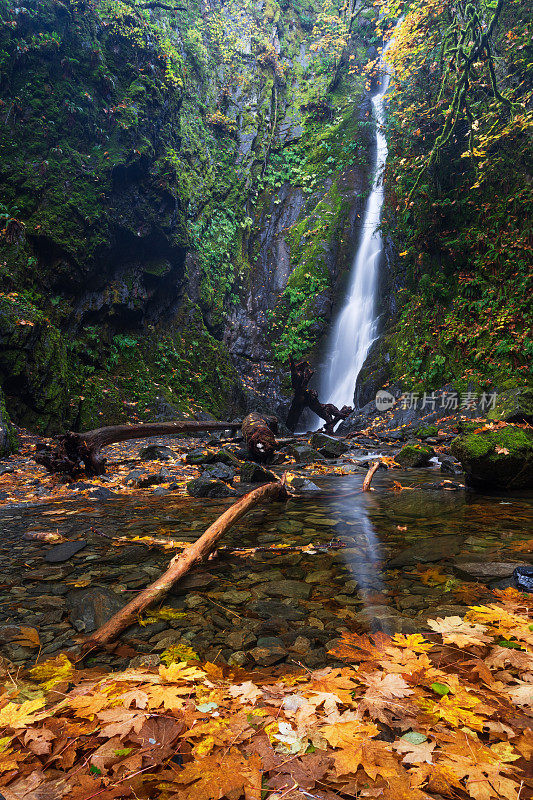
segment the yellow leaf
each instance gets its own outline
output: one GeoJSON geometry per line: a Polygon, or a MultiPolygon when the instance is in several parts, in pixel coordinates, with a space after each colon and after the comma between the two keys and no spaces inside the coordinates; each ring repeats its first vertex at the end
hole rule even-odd
{"type": "Polygon", "coordinates": [[[50,689],[59,682],[70,679],[74,672],[74,667],[65,654],[62,653],[58,656],[35,666],[30,671],[31,676],[45,689],[50,689]]]}
{"type": "Polygon", "coordinates": [[[180,662],[176,663],[172,663],[168,668],[163,666],[159,666],[159,674],[164,681],[173,682],[185,681],[186,682],[194,682],[198,680],[202,680],[206,676],[205,672],[194,667],[189,667],[186,662],[180,662]]]}
{"type": "Polygon", "coordinates": [[[37,698],[33,700],[28,700],[20,704],[9,702],[4,708],[0,710],[0,728],[8,728],[17,729],[26,727],[37,719],[36,711],[44,706],[45,702],[44,698],[37,698]]]}

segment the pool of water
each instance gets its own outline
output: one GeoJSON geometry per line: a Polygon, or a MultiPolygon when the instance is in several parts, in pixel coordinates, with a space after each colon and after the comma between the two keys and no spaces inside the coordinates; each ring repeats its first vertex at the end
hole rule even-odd
{"type": "MultiPolygon", "coordinates": [[[[426,618],[463,612],[467,605],[490,597],[491,589],[512,584],[504,563],[532,563],[533,497],[530,493],[503,496],[423,488],[440,478],[436,472],[377,472],[372,493],[359,493],[363,475],[317,478],[322,494],[257,508],[238,523],[224,539],[216,555],[192,573],[168,595],[163,604],[181,613],[179,617],[131,627],[120,639],[127,649],[95,658],[121,667],[135,653],[159,654],[172,644],[191,648],[203,659],[252,667],[288,662],[315,667],[328,662],[327,647],[345,631],[384,630],[390,632],[423,630],[426,618]],[[482,581],[477,583],[464,562],[491,565],[482,581]],[[408,488],[392,490],[394,478],[408,488]]],[[[6,508],[0,511],[0,637],[5,640],[0,652],[18,664],[34,662],[38,651],[13,640],[13,632],[2,626],[24,626],[38,629],[42,653],[51,654],[73,645],[76,637],[90,626],[90,617],[81,612],[121,607],[161,573],[173,553],[134,542],[134,537],[149,535],[192,542],[231,502],[167,496],[157,498],[137,494],[106,502],[78,501],[6,508]],[[64,563],[50,564],[43,558],[53,545],[23,540],[26,531],[57,532],[70,539],[87,541],[86,547],[64,563]],[[127,536],[132,543],[117,548],[109,537],[127,536]]]]}

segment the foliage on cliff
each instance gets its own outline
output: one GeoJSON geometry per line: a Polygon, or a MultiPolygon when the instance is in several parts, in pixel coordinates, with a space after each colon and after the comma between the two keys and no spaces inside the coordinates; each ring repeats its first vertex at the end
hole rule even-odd
{"type": "Polygon", "coordinates": [[[391,342],[394,376],[414,388],[437,388],[450,380],[463,387],[470,382],[479,387],[508,388],[528,381],[532,360],[530,300],[532,290],[531,251],[533,197],[531,182],[531,133],[533,126],[533,62],[530,9],[524,0],[478,0],[466,4],[457,0],[426,0],[409,4],[384,2],[383,14],[405,14],[389,56],[395,71],[395,90],[391,100],[389,127],[390,152],[386,178],[388,201],[384,226],[399,252],[398,274],[403,288],[396,293],[397,319],[391,342]]]}
{"type": "MultiPolygon", "coordinates": [[[[202,9],[195,1],[162,3],[103,0],[52,2],[7,0],[0,5],[0,183],[1,193],[0,277],[3,296],[1,379],[11,415],[20,423],[44,430],[95,422],[93,410],[101,403],[103,421],[114,422],[129,416],[128,401],[150,409],[158,396],[175,406],[188,405],[191,396],[211,412],[232,407],[242,388],[223,341],[231,309],[244,302],[264,219],[258,211],[277,201],[279,165],[290,164],[290,183],[309,196],[303,217],[308,219],[305,249],[300,246],[302,231],[291,235],[293,282],[305,285],[305,273],[325,270],[318,246],[306,253],[317,217],[328,242],[346,217],[346,203],[340,208],[336,188],[321,208],[326,183],[364,154],[365,140],[359,136],[355,110],[361,96],[361,81],[342,84],[353,58],[361,66],[367,58],[364,43],[375,35],[367,18],[360,29],[354,22],[362,11],[320,0],[292,0],[284,5],[229,2],[202,9]],[[191,348],[201,362],[205,350],[218,352],[225,378],[220,385],[206,373],[206,391],[198,392],[198,380],[182,369],[180,386],[168,376],[164,359],[154,356],[151,325],[159,342],[186,362],[191,348]],[[183,302],[197,306],[202,334],[170,324],[183,302]],[[127,374],[135,362],[145,382],[127,374]],[[335,218],[328,224],[332,204],[335,218]]],[[[284,312],[272,344],[285,349],[299,322],[284,312]]],[[[318,280],[303,315],[303,331],[309,326],[318,280]]],[[[317,340],[315,336],[295,343],[304,348],[317,340]]]]}
{"type": "Polygon", "coordinates": [[[185,655],[178,646],[168,649],[158,670],[136,669],[104,674],[97,669],[81,670],[64,655],[35,666],[25,676],[5,674],[0,704],[0,787],[7,800],[48,797],[82,800],[97,796],[105,800],[120,797],[204,800],[298,799],[305,796],[430,800],[435,797],[480,800],[529,797],[531,778],[526,769],[533,751],[531,720],[532,635],[527,600],[513,589],[499,592],[499,602],[470,608],[466,616],[429,620],[430,634],[360,636],[347,633],[332,652],[350,664],[303,672],[251,675],[242,670],[226,672],[214,664],[198,665],[191,650],[185,655]]]}

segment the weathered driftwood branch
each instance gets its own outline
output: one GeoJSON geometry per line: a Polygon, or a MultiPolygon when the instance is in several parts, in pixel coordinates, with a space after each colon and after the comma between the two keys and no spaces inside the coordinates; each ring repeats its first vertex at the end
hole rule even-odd
{"type": "Polygon", "coordinates": [[[307,361],[295,362],[291,355],[289,359],[291,374],[291,381],[294,394],[288,414],[286,423],[289,430],[295,430],[302,412],[307,407],[325,421],[325,433],[332,434],[338,422],[347,418],[353,409],[348,406],[343,406],[341,410],[331,403],[324,404],[319,401],[317,392],[309,388],[309,384],[315,372],[307,361]]]}
{"type": "Polygon", "coordinates": [[[243,421],[241,430],[249,452],[257,462],[266,462],[271,460],[275,452],[277,445],[275,435],[277,432],[277,419],[267,416],[262,416],[256,413],[250,413],[243,421]]]}
{"type": "Polygon", "coordinates": [[[101,454],[102,449],[112,443],[155,436],[183,433],[195,433],[239,428],[241,423],[219,422],[183,422],[164,422],[129,425],[110,426],[80,433],[70,432],[55,437],[55,447],[38,450],[35,460],[46,467],[51,472],[60,472],[74,475],[82,471],[84,464],[86,475],[104,475],[106,460],[101,454]]]}
{"type": "Polygon", "coordinates": [[[161,599],[177,581],[188,573],[193,566],[207,557],[215,548],[216,543],[236,522],[252,508],[266,500],[281,500],[287,498],[287,491],[283,480],[266,484],[252,491],[240,499],[222,514],[204,533],[197,541],[172,558],[166,571],[154,582],[143,591],[94,633],[83,645],[84,652],[112,641],[123,630],[135,622],[138,614],[151,604],[161,599]]]}
{"type": "Polygon", "coordinates": [[[379,460],[372,463],[367,473],[363,482],[362,489],[363,493],[364,492],[370,491],[371,487],[371,482],[374,475],[381,463],[379,460]]]}

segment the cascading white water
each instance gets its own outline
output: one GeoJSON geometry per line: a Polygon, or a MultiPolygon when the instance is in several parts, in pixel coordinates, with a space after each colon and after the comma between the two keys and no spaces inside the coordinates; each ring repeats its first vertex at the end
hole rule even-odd
{"type": "Polygon", "coordinates": [[[325,367],[320,377],[319,397],[323,403],[332,403],[340,408],[344,405],[353,406],[354,392],[357,378],[376,334],[375,297],[378,269],[382,248],[382,240],[379,228],[384,195],[382,176],[388,153],[386,138],[383,130],[385,114],[385,95],[390,84],[391,70],[383,59],[390,44],[390,40],[381,57],[381,80],[378,90],[371,98],[373,114],[376,125],[376,161],[372,189],[368,199],[364,215],[360,245],[355,256],[346,298],[332,329],[328,343],[325,367]]]}

